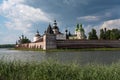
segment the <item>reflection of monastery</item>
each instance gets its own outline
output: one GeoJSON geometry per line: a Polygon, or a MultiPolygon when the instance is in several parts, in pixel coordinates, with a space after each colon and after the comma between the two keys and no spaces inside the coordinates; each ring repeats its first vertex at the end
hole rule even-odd
{"type": "Polygon", "coordinates": [[[86,37],[84,29],[82,28],[82,24],[77,24],[75,30],[75,34],[71,34],[71,33],[67,31],[69,30],[65,30],[65,34],[64,34],[59,31],[59,26],[58,28],[57,23],[55,19],[53,26],[50,25],[50,23],[47,29],[43,35],[41,35],[40,36],[39,31],[37,31],[34,37],[34,38],[33,42],[29,43],[21,44],[20,43],[17,45],[16,45],[17,47],[26,48],[37,48],[45,50],[49,49],[66,48],[96,48],[111,47],[120,47],[120,40],[87,40],[86,37]]]}

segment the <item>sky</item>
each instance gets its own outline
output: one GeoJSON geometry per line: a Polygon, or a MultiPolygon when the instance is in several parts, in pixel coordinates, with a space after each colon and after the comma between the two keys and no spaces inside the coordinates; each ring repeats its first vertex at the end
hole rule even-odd
{"type": "Polygon", "coordinates": [[[73,33],[74,33],[75,27],[77,23],[82,23],[86,33],[87,36],[88,34],[91,30],[93,28],[97,30],[97,34],[99,34],[99,30],[102,28],[112,29],[115,28],[120,29],[120,0],[0,0],[0,44],[13,44],[19,39],[19,35],[20,36],[23,34],[29,38],[32,41],[35,34],[38,29],[41,35],[42,35],[47,28],[50,23],[52,25],[54,20],[57,20],[58,25],[60,29],[60,31],[64,33],[65,29],[67,29],[73,33]]]}

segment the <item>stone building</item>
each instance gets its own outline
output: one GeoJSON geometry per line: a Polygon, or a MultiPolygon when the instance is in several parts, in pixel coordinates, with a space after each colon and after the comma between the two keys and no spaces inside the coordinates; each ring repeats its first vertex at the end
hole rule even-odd
{"type": "Polygon", "coordinates": [[[42,39],[41,34],[40,36],[38,29],[33,39],[33,42],[38,42],[42,39]]]}

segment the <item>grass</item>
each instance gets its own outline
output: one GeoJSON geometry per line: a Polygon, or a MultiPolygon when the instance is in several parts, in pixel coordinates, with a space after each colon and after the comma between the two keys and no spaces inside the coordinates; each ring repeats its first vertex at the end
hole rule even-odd
{"type": "Polygon", "coordinates": [[[60,63],[56,61],[45,61],[40,63],[30,62],[32,63],[22,62],[15,62],[17,61],[10,62],[0,61],[0,80],[120,80],[120,65],[119,63],[110,65],[103,65],[91,64],[82,66],[75,64],[66,64],[60,63]]]}

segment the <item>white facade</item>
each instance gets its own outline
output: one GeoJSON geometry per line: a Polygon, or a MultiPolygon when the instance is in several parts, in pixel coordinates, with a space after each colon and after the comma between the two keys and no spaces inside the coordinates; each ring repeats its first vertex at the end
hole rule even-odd
{"type": "Polygon", "coordinates": [[[57,29],[53,29],[54,34],[58,34],[59,32],[59,30],[57,29]]]}
{"type": "Polygon", "coordinates": [[[38,31],[37,31],[33,39],[33,42],[36,42],[40,40],[41,38],[41,37],[38,31]]]}
{"type": "Polygon", "coordinates": [[[56,36],[56,40],[65,40],[66,39],[66,35],[64,34],[57,34],[56,36]]]}
{"type": "Polygon", "coordinates": [[[39,41],[41,37],[40,36],[36,36],[33,38],[33,42],[39,41]]]}
{"type": "Polygon", "coordinates": [[[78,32],[80,31],[76,32],[77,38],[78,39],[85,39],[84,34],[84,32],[78,32]]]}
{"type": "Polygon", "coordinates": [[[86,38],[84,30],[82,27],[82,23],[81,25],[77,24],[75,32],[76,38],[77,39],[85,39],[86,38]]]}

